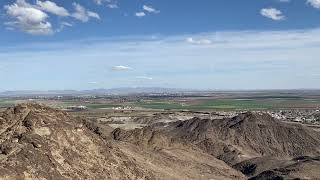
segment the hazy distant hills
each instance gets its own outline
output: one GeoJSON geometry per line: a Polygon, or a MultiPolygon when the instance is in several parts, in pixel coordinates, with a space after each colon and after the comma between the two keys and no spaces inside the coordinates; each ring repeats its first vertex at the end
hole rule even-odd
{"type": "Polygon", "coordinates": [[[216,94],[230,94],[242,97],[252,96],[273,97],[289,96],[293,97],[304,96],[312,96],[320,97],[320,90],[314,89],[301,89],[275,90],[277,89],[271,90],[225,90],[203,89],[204,90],[196,89],[169,88],[155,87],[138,87],[134,88],[128,87],[124,87],[122,88],[101,89],[85,90],[58,90],[38,91],[28,90],[8,91],[0,92],[0,97],[26,97],[31,96],[29,97],[40,96],[79,96],[102,95],[123,95],[146,94],[177,94],[181,93],[186,94],[202,94],[202,95],[215,93],[216,94]]]}
{"type": "Polygon", "coordinates": [[[49,96],[68,95],[104,95],[108,94],[115,95],[138,94],[143,93],[172,93],[187,92],[192,90],[182,89],[169,88],[149,87],[138,87],[136,88],[119,88],[105,89],[83,90],[61,90],[39,91],[26,90],[18,91],[10,91],[0,92],[0,96],[4,97],[23,96],[49,96]]]}

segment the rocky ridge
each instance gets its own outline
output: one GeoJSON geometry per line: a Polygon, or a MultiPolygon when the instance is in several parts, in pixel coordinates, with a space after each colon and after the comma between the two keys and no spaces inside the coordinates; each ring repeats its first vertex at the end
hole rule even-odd
{"type": "Polygon", "coordinates": [[[143,146],[139,143],[133,143],[120,138],[123,134],[122,130],[114,130],[107,126],[98,124],[82,119],[75,118],[64,112],[53,109],[42,105],[34,104],[23,104],[8,109],[0,115],[0,177],[3,179],[246,179],[243,174],[227,165],[222,161],[202,151],[191,144],[176,142],[170,142],[166,135],[156,135],[156,133],[150,133],[140,134],[142,139],[152,139],[159,144],[157,147],[143,146]]]}

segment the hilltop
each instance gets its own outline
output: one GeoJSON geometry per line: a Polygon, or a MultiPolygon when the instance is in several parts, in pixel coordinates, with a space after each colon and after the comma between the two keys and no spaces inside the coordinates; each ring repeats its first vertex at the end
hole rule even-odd
{"type": "Polygon", "coordinates": [[[111,131],[114,135],[116,131],[107,126],[101,126],[83,119],[79,119],[69,116],[67,113],[44,106],[35,104],[23,104],[8,109],[0,115],[0,177],[7,179],[13,178],[16,179],[61,179],[195,179],[201,177],[204,179],[244,179],[244,175],[214,157],[202,152],[187,145],[182,145],[180,148],[174,149],[163,147],[160,149],[150,149],[129,143],[112,140],[111,131]]]}
{"type": "Polygon", "coordinates": [[[104,140],[88,128],[80,121],[69,116],[64,112],[55,110],[47,107],[34,104],[23,104],[6,110],[0,117],[0,148],[1,152],[0,175],[3,178],[16,178],[20,179],[24,178],[39,179],[43,178],[48,179],[63,179],[67,178],[78,179],[99,179],[107,177],[112,177],[121,179],[130,178],[153,178],[152,174],[148,171],[143,169],[136,164],[133,159],[127,156],[110,142],[104,140]]]}
{"type": "Polygon", "coordinates": [[[302,125],[283,122],[276,120],[269,115],[264,113],[257,113],[247,112],[231,118],[213,120],[196,118],[184,121],[179,121],[166,124],[164,123],[158,123],[144,128],[127,131],[118,129],[113,133],[116,140],[129,142],[136,145],[149,148],[158,148],[169,147],[173,148],[186,147],[198,148],[201,151],[225,162],[230,166],[240,171],[244,174],[254,179],[283,178],[302,178],[309,177],[314,178],[319,176],[316,169],[320,167],[318,155],[320,155],[320,133],[302,125]]]}

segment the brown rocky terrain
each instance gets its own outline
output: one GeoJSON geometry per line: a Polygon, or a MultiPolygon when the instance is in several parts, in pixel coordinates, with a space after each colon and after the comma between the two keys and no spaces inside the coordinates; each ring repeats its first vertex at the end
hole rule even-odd
{"type": "Polygon", "coordinates": [[[285,160],[277,159],[273,157],[266,157],[256,158],[244,161],[234,166],[234,168],[239,170],[245,174],[252,179],[281,179],[292,179],[296,178],[303,179],[319,179],[320,175],[320,171],[316,170],[320,168],[320,157],[301,156],[290,160],[285,160]]]}
{"type": "Polygon", "coordinates": [[[320,144],[320,133],[302,125],[282,122],[276,120],[267,114],[261,113],[252,113],[248,112],[232,118],[213,120],[194,118],[190,120],[174,122],[168,124],[160,123],[141,129],[126,131],[118,129],[113,132],[114,139],[131,143],[141,147],[160,149],[164,147],[179,148],[198,148],[203,152],[213,156],[225,162],[236,169],[244,173],[248,178],[259,179],[290,179],[294,178],[309,179],[314,179],[320,177],[318,173],[319,166],[320,144]]]}
{"type": "Polygon", "coordinates": [[[136,164],[134,159],[125,155],[120,149],[114,146],[109,142],[104,140],[79,121],[67,115],[66,113],[43,106],[37,105],[21,105],[7,110],[2,114],[0,120],[0,149],[1,153],[0,174],[3,179],[102,179],[106,178],[129,179],[150,179],[154,177],[151,172],[142,168],[136,164]]]}
{"type": "Polygon", "coordinates": [[[244,160],[264,156],[272,156],[282,158],[291,158],[305,155],[312,156],[316,156],[320,154],[320,133],[309,128],[299,124],[292,124],[283,122],[276,120],[267,114],[261,113],[252,113],[248,112],[230,119],[214,120],[210,120],[192,119],[187,121],[174,123],[170,128],[165,128],[176,138],[183,139],[193,143],[210,154],[211,154],[223,160],[232,165],[244,160]]]}
{"type": "Polygon", "coordinates": [[[178,140],[173,141],[165,134],[158,134],[149,126],[150,130],[143,129],[130,132],[119,130],[114,130],[108,126],[104,126],[87,121],[71,117],[67,113],[44,106],[33,104],[23,104],[8,109],[4,112],[0,114],[0,175],[1,179],[246,179],[243,174],[227,165],[222,161],[201,150],[193,144],[178,140]],[[136,138],[131,143],[128,134],[135,134],[136,138]]]}
{"type": "Polygon", "coordinates": [[[0,113],[0,179],[222,179],[316,179],[320,177],[319,171],[320,165],[320,132],[302,125],[277,121],[267,114],[259,113],[245,113],[232,118],[212,120],[196,118],[184,121],[151,123],[146,127],[132,130],[114,129],[108,125],[70,116],[66,113],[45,106],[34,104],[22,104],[0,113]]]}

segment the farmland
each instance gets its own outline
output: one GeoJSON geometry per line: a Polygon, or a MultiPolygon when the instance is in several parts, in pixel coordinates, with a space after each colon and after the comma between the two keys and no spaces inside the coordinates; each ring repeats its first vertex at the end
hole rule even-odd
{"type": "Polygon", "coordinates": [[[267,91],[265,92],[233,92],[205,93],[207,94],[202,93],[183,95],[162,95],[152,96],[143,94],[143,95],[110,96],[103,96],[95,97],[97,96],[75,97],[63,97],[55,98],[57,97],[41,98],[33,97],[31,100],[26,98],[8,98],[0,100],[0,107],[8,107],[18,103],[31,101],[41,103],[61,109],[73,106],[84,106],[89,109],[113,109],[117,108],[122,109],[133,109],[168,110],[189,110],[208,111],[212,110],[216,111],[243,110],[266,110],[289,109],[320,109],[320,94],[318,91],[304,92],[299,92],[301,91],[287,93],[281,92],[271,92],[267,91]]]}

